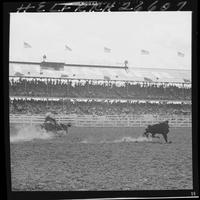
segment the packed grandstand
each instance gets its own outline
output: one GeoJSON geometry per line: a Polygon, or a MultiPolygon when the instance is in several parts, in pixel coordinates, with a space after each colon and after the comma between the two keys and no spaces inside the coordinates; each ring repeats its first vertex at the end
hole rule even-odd
{"type": "MultiPolygon", "coordinates": [[[[69,114],[84,115],[140,115],[145,114],[160,115],[164,114],[171,115],[191,115],[191,84],[187,77],[181,77],[183,74],[180,69],[179,78],[184,81],[178,82],[175,78],[170,82],[164,82],[160,76],[158,81],[153,81],[152,78],[142,77],[144,80],[134,80],[129,74],[129,80],[116,80],[104,75],[102,79],[96,79],[89,74],[85,77],[83,77],[79,74],[79,78],[73,77],[62,77],[61,73],[59,77],[49,77],[45,70],[41,72],[36,76],[26,70],[27,74],[17,73],[10,74],[9,81],[10,107],[10,114],[44,114],[49,111],[53,110],[60,114],[71,115],[69,114]]],[[[74,74],[80,73],[83,68],[79,71],[76,65],[74,74]]],[[[107,71],[116,69],[106,67],[107,71]]],[[[169,76],[175,72],[173,72],[168,71],[169,76]]],[[[115,77],[119,76],[115,72],[115,77]]],[[[71,71],[73,71],[71,66],[71,71]]]]}

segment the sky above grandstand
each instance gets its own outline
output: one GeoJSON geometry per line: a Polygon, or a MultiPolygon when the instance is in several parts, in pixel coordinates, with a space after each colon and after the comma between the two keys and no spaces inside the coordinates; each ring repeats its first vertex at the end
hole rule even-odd
{"type": "Polygon", "coordinates": [[[47,56],[47,61],[61,62],[83,64],[117,65],[118,66],[122,65],[126,59],[130,68],[138,67],[155,68],[160,68],[191,69],[191,16],[191,12],[99,12],[82,12],[80,13],[11,13],[10,22],[10,60],[21,61],[41,61],[44,54],[47,56]]]}

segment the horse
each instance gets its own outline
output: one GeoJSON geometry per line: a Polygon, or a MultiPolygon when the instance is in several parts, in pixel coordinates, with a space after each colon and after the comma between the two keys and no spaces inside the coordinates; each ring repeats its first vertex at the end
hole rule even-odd
{"type": "Polygon", "coordinates": [[[58,131],[65,131],[65,135],[68,134],[68,128],[72,126],[72,124],[70,123],[65,124],[61,123],[57,124],[59,123],[52,124],[54,123],[44,122],[44,123],[40,125],[42,129],[44,129],[48,132],[54,132],[58,137],[59,135],[58,131]]]}
{"type": "Polygon", "coordinates": [[[161,134],[163,137],[166,143],[171,143],[171,141],[168,142],[168,138],[167,135],[169,132],[169,126],[168,121],[163,121],[165,122],[161,122],[157,124],[149,125],[148,126],[145,130],[144,134],[142,135],[148,138],[149,136],[149,132],[152,136],[152,138],[161,138],[158,136],[154,136],[157,134],[161,134]]]}

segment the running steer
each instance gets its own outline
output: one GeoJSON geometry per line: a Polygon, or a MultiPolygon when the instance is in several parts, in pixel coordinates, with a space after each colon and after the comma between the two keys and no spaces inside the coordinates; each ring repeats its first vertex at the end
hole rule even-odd
{"type": "MultiPolygon", "coordinates": [[[[156,134],[160,134],[164,136],[163,137],[165,140],[167,144],[168,142],[168,138],[167,135],[169,131],[169,126],[168,121],[165,121],[157,124],[151,125],[147,125],[149,126],[145,129],[144,136],[148,137],[150,132],[152,136],[152,138],[159,138],[159,136],[155,136],[156,134]]],[[[170,144],[171,142],[171,141],[169,142],[170,144]]]]}

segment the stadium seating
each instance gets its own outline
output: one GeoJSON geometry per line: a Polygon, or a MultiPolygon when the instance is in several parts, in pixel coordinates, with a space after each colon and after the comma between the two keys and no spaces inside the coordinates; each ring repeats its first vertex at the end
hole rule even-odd
{"type": "Polygon", "coordinates": [[[98,98],[121,99],[148,99],[171,100],[191,100],[191,88],[181,87],[174,85],[169,85],[159,84],[161,85],[143,83],[141,84],[128,82],[124,84],[118,85],[115,83],[104,82],[84,81],[86,82],[78,81],[74,82],[70,81],[61,81],[61,79],[53,80],[55,79],[42,80],[35,78],[29,80],[20,78],[16,82],[14,79],[10,79],[9,84],[9,88],[10,96],[15,96],[46,97],[59,97],[82,98],[98,98]]]}
{"type": "Polygon", "coordinates": [[[125,102],[125,103],[118,101],[111,102],[107,101],[107,102],[103,101],[99,102],[95,101],[80,102],[75,100],[68,100],[48,101],[28,99],[17,99],[11,100],[10,98],[10,114],[45,114],[46,112],[54,110],[59,114],[66,114],[89,115],[119,115],[128,114],[133,115],[148,114],[159,115],[166,114],[173,115],[171,114],[183,115],[187,115],[191,113],[191,104],[167,104],[145,103],[137,103],[125,102]]]}
{"type": "Polygon", "coordinates": [[[173,114],[184,115],[191,114],[191,104],[173,104],[168,102],[168,104],[158,103],[139,102],[138,100],[167,100],[172,101],[176,100],[184,101],[191,100],[191,87],[178,87],[177,85],[163,84],[125,82],[124,83],[103,81],[79,80],[74,81],[62,79],[49,79],[31,78],[32,79],[19,78],[15,79],[10,77],[9,84],[9,94],[12,100],[10,98],[10,114],[43,114],[50,110],[54,110],[60,114],[96,115],[119,115],[128,114],[132,115],[149,114],[160,115],[164,113],[167,114],[173,114]],[[57,100],[40,100],[44,97],[49,97],[57,98],[57,100]],[[88,99],[88,101],[76,101],[82,98],[88,99]],[[92,98],[100,99],[100,101],[96,101],[92,98]],[[122,99],[126,100],[126,102],[118,101],[122,99]],[[39,97],[43,97],[41,99],[35,100],[39,97]],[[64,97],[69,99],[68,100],[63,100],[64,97]],[[129,100],[136,100],[136,102],[132,102],[129,100]],[[18,100],[17,97],[24,97],[18,100]],[[113,99],[110,102],[109,99],[113,99]]]}

